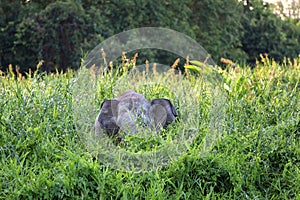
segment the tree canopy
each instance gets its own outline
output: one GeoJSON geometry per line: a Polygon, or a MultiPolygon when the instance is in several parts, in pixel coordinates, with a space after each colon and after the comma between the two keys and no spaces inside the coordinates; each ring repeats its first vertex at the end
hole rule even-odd
{"type": "Polygon", "coordinates": [[[149,26],[170,28],[186,34],[193,38],[207,50],[215,61],[219,62],[220,58],[224,57],[236,61],[254,63],[261,53],[266,53],[271,57],[279,61],[287,57],[297,57],[299,53],[300,28],[299,19],[288,17],[283,18],[273,13],[274,7],[260,0],[248,0],[244,1],[232,0],[225,1],[219,0],[194,0],[182,1],[178,0],[168,1],[137,1],[115,0],[110,1],[96,0],[55,1],[51,0],[41,1],[17,1],[1,0],[0,9],[0,66],[3,71],[10,65],[19,66],[21,71],[26,71],[30,68],[34,69],[38,62],[43,60],[42,70],[51,71],[57,69],[78,68],[83,54],[105,39],[115,34],[129,29],[149,26]]]}

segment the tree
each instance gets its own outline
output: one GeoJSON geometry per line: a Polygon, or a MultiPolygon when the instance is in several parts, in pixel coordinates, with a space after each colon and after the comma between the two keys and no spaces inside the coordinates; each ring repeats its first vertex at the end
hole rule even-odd
{"type": "Polygon", "coordinates": [[[22,11],[23,6],[24,6],[21,1],[20,1],[1,0],[0,9],[0,25],[1,29],[0,30],[0,69],[5,69],[5,67],[9,65],[7,64],[13,63],[14,57],[13,50],[13,44],[15,40],[15,36],[16,28],[17,25],[21,20],[23,12],[22,11]]]}
{"type": "Polygon", "coordinates": [[[212,56],[217,61],[222,57],[229,58],[235,60],[245,60],[247,57],[246,53],[242,50],[240,40],[243,34],[241,22],[242,16],[242,6],[235,0],[229,0],[225,1],[219,0],[195,0],[191,2],[190,7],[192,11],[191,18],[190,25],[194,31],[196,36],[196,40],[205,47],[212,56]]]}
{"type": "MultiPolygon", "coordinates": [[[[231,0],[224,1],[220,0],[191,0],[183,1],[179,0],[167,1],[139,1],[113,0],[109,1],[97,0],[93,1],[89,0],[59,1],[51,0],[17,1],[1,0],[0,9],[0,65],[2,70],[7,68],[9,64],[20,66],[21,71],[26,71],[30,68],[34,68],[40,60],[45,60],[41,70],[52,71],[58,68],[64,70],[68,68],[79,68],[82,55],[90,50],[103,40],[120,32],[134,28],[147,27],[161,27],[170,28],[186,34],[190,36],[203,46],[217,63],[222,56],[235,61],[246,61],[255,62],[260,53],[268,53],[270,57],[280,60],[285,56],[297,56],[299,52],[300,33],[298,19],[282,18],[272,12],[270,5],[260,0],[247,0],[243,1],[231,0]]],[[[143,50],[143,54],[140,54],[138,60],[143,62],[147,59],[155,57],[154,61],[171,65],[177,57],[166,52],[143,50]]]]}
{"type": "Polygon", "coordinates": [[[70,67],[75,68],[79,68],[83,48],[87,48],[92,42],[93,38],[97,33],[91,22],[97,19],[91,19],[82,7],[80,3],[76,1],[70,2],[62,2],[58,1],[48,5],[33,16],[28,17],[22,20],[17,26],[16,34],[16,39],[14,42],[14,52],[16,52],[16,62],[20,65],[22,69],[34,68],[37,63],[41,60],[45,60],[41,70],[48,71],[53,71],[57,68],[64,70],[70,67]]]}
{"type": "Polygon", "coordinates": [[[245,33],[242,39],[243,50],[247,53],[249,57],[248,62],[253,63],[258,59],[260,54],[266,53],[271,57],[278,61],[282,60],[285,57],[293,57],[297,55],[298,48],[297,47],[299,44],[297,28],[289,21],[283,21],[278,15],[274,14],[270,8],[269,4],[265,3],[261,0],[255,0],[249,1],[244,6],[245,18],[243,21],[243,25],[245,33]]]}

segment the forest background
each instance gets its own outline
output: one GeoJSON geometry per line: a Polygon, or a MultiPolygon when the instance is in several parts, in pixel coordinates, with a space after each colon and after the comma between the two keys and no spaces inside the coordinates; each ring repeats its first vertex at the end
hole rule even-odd
{"type": "MultiPolygon", "coordinates": [[[[57,1],[51,0],[19,1],[1,0],[0,7],[0,70],[5,71],[10,64],[17,67],[20,72],[26,71],[30,68],[34,70],[39,62],[44,60],[40,70],[50,72],[57,69],[65,71],[69,68],[76,69],[80,66],[81,58],[103,40],[113,35],[129,29],[143,27],[165,27],[181,32],[193,38],[207,50],[217,64],[221,64],[220,59],[223,58],[253,66],[261,54],[266,54],[280,63],[287,58],[294,58],[299,56],[300,37],[299,8],[299,1],[291,1],[288,8],[284,4],[279,2],[272,4],[259,0],[247,0],[243,1],[233,0],[191,0],[183,1],[179,0],[167,1],[137,1],[115,0],[110,1],[98,0],[93,1],[89,0],[57,1]]],[[[160,53],[163,60],[166,56],[160,53]]],[[[143,63],[145,60],[140,59],[143,63]]],[[[168,59],[167,63],[171,64],[168,59]]]]}

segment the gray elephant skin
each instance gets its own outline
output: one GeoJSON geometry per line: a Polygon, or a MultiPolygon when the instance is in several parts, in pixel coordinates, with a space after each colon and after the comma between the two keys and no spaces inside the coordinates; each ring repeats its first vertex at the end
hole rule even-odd
{"type": "Polygon", "coordinates": [[[163,128],[164,128],[174,121],[174,120],[178,115],[176,110],[174,106],[169,99],[161,98],[153,99],[150,103],[143,95],[138,93],[133,90],[127,90],[119,96],[115,98],[110,100],[106,100],[102,103],[100,111],[95,121],[95,125],[94,126],[96,134],[99,134],[102,129],[107,135],[112,136],[116,135],[120,130],[127,134],[137,134],[137,132],[144,129],[148,129],[159,132],[163,128]]]}

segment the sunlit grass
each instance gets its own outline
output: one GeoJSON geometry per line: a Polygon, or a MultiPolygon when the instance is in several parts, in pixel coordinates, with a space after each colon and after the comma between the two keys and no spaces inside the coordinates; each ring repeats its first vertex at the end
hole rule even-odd
{"type": "MultiPolygon", "coordinates": [[[[74,112],[74,82],[78,74],[72,71],[66,73],[42,74],[32,72],[25,78],[11,68],[9,72],[1,72],[0,83],[0,199],[28,199],[32,198],[51,199],[59,198],[80,199],[214,199],[295,199],[300,198],[300,147],[300,94],[300,60],[294,60],[279,64],[264,56],[254,69],[237,65],[229,65],[224,69],[218,68],[222,82],[218,91],[222,91],[225,98],[222,123],[217,140],[209,151],[203,151],[203,141],[214,125],[210,120],[214,115],[210,111],[212,104],[212,95],[208,89],[210,85],[192,75],[186,78],[184,74],[178,75],[170,71],[163,75],[148,76],[144,73],[132,75],[127,73],[106,71],[95,77],[96,89],[95,95],[89,101],[94,102],[92,116],[96,116],[103,100],[112,98],[124,90],[130,88],[135,89],[149,99],[160,97],[171,98],[180,114],[179,120],[169,127],[164,133],[168,135],[180,130],[191,128],[192,133],[200,135],[179,158],[156,170],[150,172],[138,173],[117,170],[103,165],[100,159],[88,151],[82,138],[82,133],[76,127],[74,112]]],[[[128,151],[151,150],[147,149],[149,141],[138,142],[128,138],[128,151]]]]}

